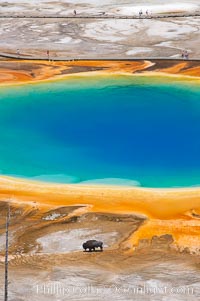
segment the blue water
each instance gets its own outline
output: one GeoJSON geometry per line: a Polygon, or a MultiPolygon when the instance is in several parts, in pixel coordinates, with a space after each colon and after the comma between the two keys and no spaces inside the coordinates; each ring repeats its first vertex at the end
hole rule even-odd
{"type": "Polygon", "coordinates": [[[200,185],[200,87],[191,83],[170,80],[152,79],[146,78],[120,77],[112,78],[108,77],[84,79],[80,77],[76,79],[56,82],[5,88],[0,88],[0,174],[32,178],[37,180],[79,183],[89,182],[135,185],[140,185],[146,187],[172,187],[200,185]]]}

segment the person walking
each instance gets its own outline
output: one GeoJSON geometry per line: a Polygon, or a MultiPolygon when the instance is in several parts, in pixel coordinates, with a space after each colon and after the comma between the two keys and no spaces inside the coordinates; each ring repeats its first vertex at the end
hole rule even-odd
{"type": "Polygon", "coordinates": [[[47,57],[49,61],[50,59],[50,53],[48,49],[47,51],[47,57]]]}
{"type": "Polygon", "coordinates": [[[20,51],[21,50],[17,49],[17,53],[18,59],[20,56],[20,51]]]}
{"type": "Polygon", "coordinates": [[[188,60],[189,58],[189,54],[187,50],[185,52],[185,59],[188,60]]]}

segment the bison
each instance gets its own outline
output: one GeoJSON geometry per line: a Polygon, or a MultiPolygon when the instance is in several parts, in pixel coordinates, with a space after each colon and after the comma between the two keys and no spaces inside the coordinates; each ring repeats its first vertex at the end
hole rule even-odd
{"type": "Polygon", "coordinates": [[[94,251],[96,251],[95,247],[96,248],[100,248],[101,251],[103,251],[103,242],[95,240],[89,240],[82,244],[84,250],[87,251],[88,248],[89,250],[89,252],[94,251]]]}

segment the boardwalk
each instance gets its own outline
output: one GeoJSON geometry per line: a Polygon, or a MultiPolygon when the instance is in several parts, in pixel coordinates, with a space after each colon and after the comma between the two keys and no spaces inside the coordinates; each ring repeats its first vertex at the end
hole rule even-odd
{"type": "Polygon", "coordinates": [[[120,58],[114,57],[116,58],[111,57],[103,58],[86,58],[88,57],[81,58],[73,57],[75,58],[69,57],[50,57],[50,60],[46,56],[40,57],[42,56],[29,56],[13,54],[4,53],[0,53],[0,58],[5,58],[9,59],[26,60],[43,61],[142,61],[146,60],[153,61],[179,61],[186,61],[199,62],[200,58],[183,59],[180,57],[181,58],[161,57],[143,57],[137,58],[139,57],[125,58],[120,58]]]}
{"type": "Polygon", "coordinates": [[[200,17],[200,12],[196,12],[197,13],[181,13],[161,14],[153,14],[150,16],[144,16],[140,17],[137,15],[130,16],[124,15],[113,15],[109,14],[107,15],[102,13],[98,14],[82,14],[74,16],[75,15],[61,15],[63,16],[57,15],[43,15],[39,16],[33,15],[11,15],[5,14],[7,15],[1,15],[0,13],[0,19],[5,19],[5,18],[9,19],[13,18],[18,19],[139,19],[137,20],[146,19],[156,19],[177,18],[187,18],[200,17]]]}

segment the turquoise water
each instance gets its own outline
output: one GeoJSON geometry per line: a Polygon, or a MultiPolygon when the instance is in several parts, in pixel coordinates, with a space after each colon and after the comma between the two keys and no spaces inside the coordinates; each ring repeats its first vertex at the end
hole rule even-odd
{"type": "Polygon", "coordinates": [[[191,83],[158,78],[111,77],[86,77],[41,84],[27,85],[0,89],[0,174],[29,178],[39,180],[72,183],[105,183],[121,185],[140,185],[146,187],[172,187],[200,185],[200,87],[191,83]]]}

